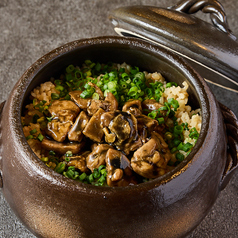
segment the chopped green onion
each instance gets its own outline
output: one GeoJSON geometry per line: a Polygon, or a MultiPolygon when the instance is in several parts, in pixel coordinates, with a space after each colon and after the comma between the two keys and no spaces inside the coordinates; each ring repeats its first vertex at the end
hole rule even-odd
{"type": "Polygon", "coordinates": [[[173,138],[173,134],[170,132],[166,132],[164,136],[166,140],[171,140],[173,138]]]}
{"type": "Polygon", "coordinates": [[[101,170],[106,168],[106,166],[104,165],[100,165],[98,169],[99,172],[101,172],[101,170]]]}
{"type": "Polygon", "coordinates": [[[34,129],[30,131],[31,136],[32,135],[36,133],[37,131],[37,129],[34,129]]]}
{"type": "Polygon", "coordinates": [[[100,171],[99,173],[98,169],[94,169],[93,176],[95,179],[100,177],[100,171]]]}
{"type": "Polygon", "coordinates": [[[55,155],[55,152],[51,150],[49,151],[49,155],[55,155]]]}
{"type": "Polygon", "coordinates": [[[87,98],[91,97],[92,94],[86,90],[84,90],[80,95],[81,98],[87,98]]]}
{"type": "Polygon", "coordinates": [[[176,146],[177,146],[182,142],[178,139],[176,137],[173,141],[173,145],[176,146]]]}
{"type": "Polygon", "coordinates": [[[66,165],[64,162],[60,162],[55,168],[54,170],[58,173],[62,173],[65,169],[66,165]]]}
{"type": "Polygon", "coordinates": [[[43,141],[44,137],[40,132],[39,135],[38,134],[37,138],[41,143],[43,141]]]}
{"type": "Polygon", "coordinates": [[[172,87],[173,86],[177,87],[178,86],[177,83],[173,82],[169,82],[166,84],[166,88],[172,87]]]}
{"type": "Polygon", "coordinates": [[[193,146],[192,144],[188,142],[187,142],[185,145],[182,141],[177,147],[178,150],[182,150],[186,152],[190,150],[193,146]]]}
{"type": "Polygon", "coordinates": [[[98,62],[95,66],[95,70],[98,71],[102,70],[101,69],[101,64],[99,63],[98,62]]]}
{"type": "Polygon", "coordinates": [[[148,117],[149,117],[153,119],[155,119],[157,117],[158,111],[156,110],[151,111],[148,115],[148,117]]]}
{"type": "Polygon", "coordinates": [[[50,117],[46,117],[47,121],[50,122],[53,120],[54,116],[54,115],[50,117]]]}
{"type": "Polygon", "coordinates": [[[182,134],[184,129],[183,126],[179,125],[178,125],[174,127],[174,133],[175,135],[179,135],[182,134]]]}
{"type": "Polygon", "coordinates": [[[67,169],[69,170],[66,172],[67,177],[73,179],[74,177],[74,171],[72,170],[67,169]]]}
{"type": "Polygon", "coordinates": [[[73,156],[73,155],[72,151],[68,151],[64,154],[68,157],[73,156]]]}
{"type": "Polygon", "coordinates": [[[99,100],[99,94],[98,93],[94,93],[92,96],[92,100],[93,99],[99,100]]]}
{"type": "Polygon", "coordinates": [[[197,140],[199,136],[199,134],[194,126],[190,131],[189,137],[193,139],[196,139],[197,140]]]}
{"type": "Polygon", "coordinates": [[[88,176],[88,180],[90,184],[91,183],[94,181],[93,174],[91,174],[88,176]]]}
{"type": "Polygon", "coordinates": [[[64,89],[64,87],[60,85],[58,85],[54,88],[59,91],[63,91],[64,89]]]}
{"type": "Polygon", "coordinates": [[[48,162],[49,158],[48,160],[48,157],[43,157],[40,159],[44,162],[48,162]]]}
{"type": "Polygon", "coordinates": [[[178,110],[176,109],[180,106],[179,105],[178,101],[173,98],[169,98],[168,100],[168,104],[173,107],[176,112],[178,110]]]}
{"type": "Polygon", "coordinates": [[[73,78],[71,73],[67,74],[66,75],[66,81],[71,82],[73,78]]]}
{"type": "Polygon", "coordinates": [[[65,159],[66,162],[69,162],[70,160],[70,158],[66,156],[65,159]]]}
{"type": "Polygon", "coordinates": [[[161,124],[165,122],[163,117],[157,119],[160,125],[161,124]]]}
{"type": "Polygon", "coordinates": [[[26,140],[33,139],[35,137],[32,135],[30,135],[26,137],[26,140]]]}
{"type": "Polygon", "coordinates": [[[170,152],[173,154],[174,153],[178,150],[176,147],[173,147],[170,152]]]}
{"type": "Polygon", "coordinates": [[[66,72],[69,73],[73,72],[75,68],[73,65],[69,65],[66,69],[66,72]]]}
{"type": "Polygon", "coordinates": [[[86,173],[82,173],[79,177],[80,180],[82,181],[86,179],[87,175],[86,173]]]}
{"type": "Polygon", "coordinates": [[[60,94],[55,93],[51,93],[51,98],[52,100],[56,100],[60,98],[59,95],[60,94]]]}
{"type": "Polygon", "coordinates": [[[106,176],[102,175],[101,176],[98,180],[98,182],[103,183],[105,182],[106,178],[106,176]]]}
{"type": "Polygon", "coordinates": [[[184,159],[184,155],[178,152],[176,155],[176,159],[180,162],[182,162],[184,159]]]}
{"type": "Polygon", "coordinates": [[[35,125],[36,124],[38,119],[40,118],[38,114],[35,114],[32,119],[32,121],[35,125]]]}

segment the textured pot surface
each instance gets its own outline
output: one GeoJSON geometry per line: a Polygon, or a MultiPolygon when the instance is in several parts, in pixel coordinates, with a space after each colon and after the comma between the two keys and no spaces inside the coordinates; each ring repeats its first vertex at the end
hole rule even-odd
{"type": "Polygon", "coordinates": [[[197,226],[207,213],[216,199],[220,190],[220,184],[226,163],[226,136],[223,120],[220,109],[210,90],[201,77],[179,58],[156,46],[141,41],[116,37],[103,37],[72,42],[61,47],[45,55],[29,68],[15,86],[3,109],[1,121],[2,134],[6,135],[2,141],[2,161],[0,161],[0,171],[2,171],[3,193],[14,212],[28,228],[39,237],[141,237],[177,237],[184,236],[197,226]],[[22,104],[33,88],[53,76],[59,75],[65,67],[71,64],[80,65],[85,59],[89,59],[102,62],[126,62],[140,67],[149,71],[159,71],[169,80],[181,83],[186,80],[190,87],[189,93],[194,106],[202,108],[202,116],[203,122],[201,134],[194,149],[186,159],[172,171],[161,177],[143,184],[121,188],[95,187],[70,180],[46,167],[32,152],[23,134],[20,120],[22,104]]]}

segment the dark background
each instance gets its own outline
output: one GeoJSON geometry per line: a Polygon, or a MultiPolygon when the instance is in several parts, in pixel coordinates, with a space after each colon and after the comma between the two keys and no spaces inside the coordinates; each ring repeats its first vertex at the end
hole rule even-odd
{"type": "MultiPolygon", "coordinates": [[[[120,6],[141,4],[162,7],[172,6],[179,1],[173,0],[71,0],[52,0],[48,1],[40,0],[0,0],[0,83],[1,87],[0,92],[0,102],[5,101],[14,85],[28,67],[44,54],[57,47],[71,41],[83,38],[106,35],[116,35],[110,22],[107,17],[109,10],[120,6]]],[[[207,216],[197,228],[188,237],[202,238],[206,237],[223,238],[234,238],[238,237],[238,174],[237,172],[226,188],[222,191],[213,207],[207,216]]],[[[31,238],[35,237],[23,226],[10,209],[0,189],[0,238],[8,238],[12,237],[17,238],[31,238]]],[[[234,34],[238,37],[238,26],[237,22],[238,14],[238,0],[222,0],[220,1],[225,9],[230,27],[234,34]]],[[[237,94],[211,85],[210,86],[218,100],[233,110],[238,116],[237,94]]],[[[195,15],[210,22],[209,15],[200,12],[195,15]]]]}

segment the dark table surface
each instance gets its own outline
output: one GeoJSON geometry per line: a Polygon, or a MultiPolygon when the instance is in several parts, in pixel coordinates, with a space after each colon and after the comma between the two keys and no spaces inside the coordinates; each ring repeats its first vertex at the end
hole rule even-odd
{"type": "MultiPolygon", "coordinates": [[[[0,92],[0,102],[5,101],[14,85],[27,68],[41,56],[53,49],[65,43],[78,39],[104,35],[116,35],[110,22],[107,17],[109,10],[120,6],[131,5],[150,5],[162,7],[172,6],[179,1],[173,0],[77,0],[52,0],[48,1],[40,0],[0,0],[0,83],[1,87],[0,92]]],[[[234,238],[238,237],[238,173],[236,173],[226,188],[220,194],[216,202],[206,217],[201,223],[188,237],[202,238],[206,237],[223,238],[234,238]]],[[[0,189],[0,238],[18,237],[31,238],[35,237],[25,228],[14,214],[5,199],[0,189]]],[[[225,9],[230,27],[234,34],[238,36],[238,0],[220,0],[225,9]]],[[[209,85],[218,100],[233,110],[238,116],[238,109],[237,105],[238,98],[237,94],[224,90],[212,85],[209,85]]],[[[205,15],[200,12],[196,15],[206,21],[210,21],[209,16],[205,15]]]]}

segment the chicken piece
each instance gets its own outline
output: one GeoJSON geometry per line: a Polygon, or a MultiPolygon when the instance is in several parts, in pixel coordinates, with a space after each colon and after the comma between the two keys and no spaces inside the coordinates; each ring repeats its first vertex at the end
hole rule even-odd
{"type": "Polygon", "coordinates": [[[94,88],[95,88],[95,92],[99,95],[99,99],[102,100],[104,100],[104,95],[100,88],[95,84],[91,83],[93,82],[88,82],[88,86],[89,85],[94,88]]]}
{"type": "Polygon", "coordinates": [[[56,141],[50,140],[45,137],[44,138],[41,143],[42,147],[47,150],[51,150],[55,152],[60,154],[64,154],[68,151],[70,151],[73,153],[71,154],[76,154],[80,152],[83,148],[85,144],[84,142],[78,143],[61,143],[56,141]]]}
{"type": "Polygon", "coordinates": [[[82,92],[83,91],[75,90],[77,91],[73,91],[69,93],[69,94],[71,98],[78,106],[80,108],[83,110],[85,110],[90,106],[91,102],[92,99],[85,99],[80,97],[80,95],[82,92]]]}
{"type": "Polygon", "coordinates": [[[72,123],[70,122],[61,122],[57,120],[53,120],[50,122],[48,122],[46,132],[46,134],[53,138],[55,141],[59,142],[63,142],[65,139],[67,135],[70,130],[72,123]]]}
{"type": "Polygon", "coordinates": [[[80,108],[73,102],[69,100],[56,100],[52,102],[48,109],[52,117],[53,115],[54,117],[54,119],[58,119],[61,123],[62,122],[74,121],[76,117],[80,111],[80,108]]]}
{"type": "Polygon", "coordinates": [[[132,151],[134,151],[141,147],[143,144],[142,138],[140,137],[139,137],[135,140],[130,140],[123,144],[119,146],[116,146],[117,148],[121,150],[127,155],[132,151]]]}
{"type": "Polygon", "coordinates": [[[90,153],[90,151],[86,151],[80,155],[78,155],[67,157],[71,160],[66,164],[69,166],[73,166],[77,169],[78,169],[82,172],[87,172],[88,170],[86,163],[86,158],[90,153]]]}
{"type": "Polygon", "coordinates": [[[151,133],[151,137],[155,139],[160,146],[160,152],[163,156],[165,163],[166,165],[168,162],[172,157],[172,155],[168,147],[168,145],[164,140],[162,136],[158,133],[154,131],[154,132],[151,133]]]}
{"type": "Polygon", "coordinates": [[[108,110],[106,111],[114,111],[118,110],[118,102],[114,95],[110,92],[108,92],[106,97],[105,100],[107,102],[109,102],[108,110]]]}
{"type": "Polygon", "coordinates": [[[83,111],[82,110],[76,119],[76,120],[74,124],[68,133],[68,139],[71,141],[76,141],[80,142],[81,141],[83,137],[83,133],[82,132],[85,127],[89,121],[90,117],[83,111]]]}
{"type": "Polygon", "coordinates": [[[104,133],[101,126],[101,115],[105,112],[104,110],[100,108],[90,119],[83,131],[83,134],[87,137],[96,142],[100,142],[101,141],[104,134],[104,133]]]}
{"type": "Polygon", "coordinates": [[[110,91],[105,99],[106,100],[101,100],[93,99],[91,100],[91,104],[88,106],[87,111],[90,116],[94,115],[99,108],[101,108],[105,110],[106,112],[110,111],[114,111],[117,110],[118,106],[118,103],[114,95],[113,95],[110,91]]]}
{"type": "Polygon", "coordinates": [[[54,118],[52,121],[48,122],[46,131],[47,135],[48,135],[58,142],[63,142],[65,139],[74,121],[80,110],[80,109],[74,102],[67,100],[54,100],[48,109],[50,113],[54,118]]]}
{"type": "Polygon", "coordinates": [[[109,149],[114,147],[107,144],[101,144],[99,145],[93,149],[93,151],[87,156],[86,160],[87,166],[92,172],[101,165],[104,165],[105,163],[106,154],[109,149]]]}
{"type": "Polygon", "coordinates": [[[161,151],[161,145],[159,139],[155,138],[151,138],[151,139],[135,152],[131,160],[131,165],[134,171],[140,175],[146,178],[155,178],[161,175],[166,168],[167,162],[164,157],[163,153],[161,151]]]}
{"type": "Polygon", "coordinates": [[[126,186],[130,184],[131,183],[135,184],[133,173],[130,164],[130,162],[126,156],[121,152],[117,150],[113,149],[108,149],[107,153],[106,154],[106,159],[107,179],[107,184],[110,186],[126,186]]]}
{"type": "Polygon", "coordinates": [[[102,110],[108,111],[110,104],[110,103],[104,100],[102,100],[92,99],[91,102],[92,103],[88,106],[87,111],[89,116],[93,116],[98,110],[100,108],[104,109],[102,110]]]}

